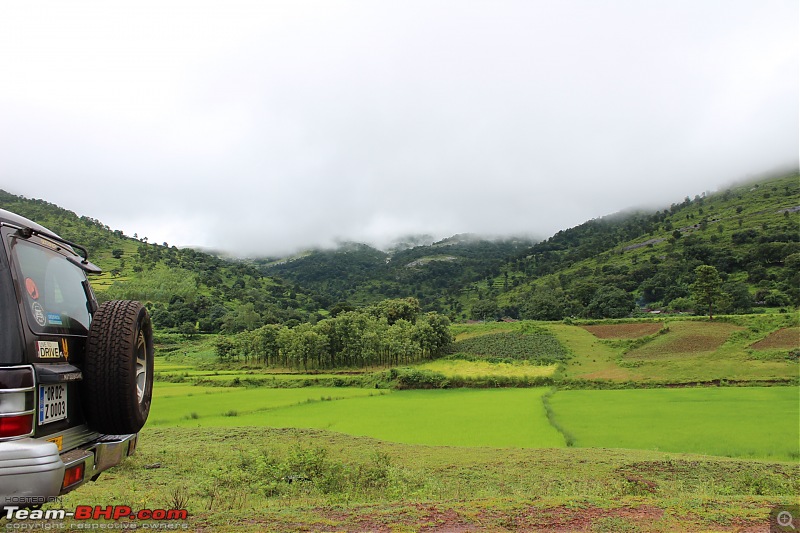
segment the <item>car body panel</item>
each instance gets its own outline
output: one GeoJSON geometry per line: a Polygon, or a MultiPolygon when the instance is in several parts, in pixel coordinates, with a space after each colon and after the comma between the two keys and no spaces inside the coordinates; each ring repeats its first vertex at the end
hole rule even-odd
{"type": "Polygon", "coordinates": [[[82,367],[90,317],[82,305],[92,313],[97,307],[85,274],[75,259],[80,259],[69,244],[47,238],[47,233],[59,237],[42,226],[8,211],[0,209],[0,418],[21,417],[33,410],[32,433],[0,435],[0,507],[37,505],[74,489],[121,462],[135,451],[139,434],[104,435],[87,427],[82,404],[82,367]],[[77,306],[77,313],[82,316],[80,323],[70,322],[74,314],[47,312],[54,304],[38,293],[45,290],[44,280],[34,281],[23,273],[19,258],[12,248],[16,246],[29,247],[34,243],[62,273],[69,277],[69,287],[55,289],[60,303],[77,306]],[[28,368],[33,375],[32,386],[12,388],[12,378],[3,382],[2,375],[28,368]],[[61,395],[65,395],[66,412],[58,404],[58,416],[48,419],[39,413],[45,407],[55,409],[53,397],[60,401],[61,395]],[[83,474],[67,487],[63,486],[65,472],[70,469],[83,474]],[[43,400],[46,391],[59,394],[43,400]],[[46,235],[35,235],[23,229],[28,228],[46,235]],[[64,264],[60,263],[59,255],[65,258],[64,264]]]}

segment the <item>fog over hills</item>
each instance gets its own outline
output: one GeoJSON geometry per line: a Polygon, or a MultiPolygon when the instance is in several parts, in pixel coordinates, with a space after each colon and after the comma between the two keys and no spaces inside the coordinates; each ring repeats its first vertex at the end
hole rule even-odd
{"type": "Polygon", "coordinates": [[[75,0],[69,2],[9,3],[0,18],[0,117],[0,187],[13,193],[49,201],[151,242],[200,246],[240,256],[284,255],[315,247],[330,248],[342,241],[364,242],[387,250],[398,236],[428,234],[436,241],[459,233],[546,235],[636,205],[666,205],[774,167],[798,165],[798,2],[727,0],[722,10],[717,2],[613,0],[461,2],[453,0],[386,2],[296,0],[292,2],[177,0],[169,3],[143,0],[135,6],[75,0]]]}

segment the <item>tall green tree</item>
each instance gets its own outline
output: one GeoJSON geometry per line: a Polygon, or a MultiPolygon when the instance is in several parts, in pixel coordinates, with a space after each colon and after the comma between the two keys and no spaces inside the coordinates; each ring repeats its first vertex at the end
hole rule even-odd
{"type": "Polygon", "coordinates": [[[701,265],[695,268],[695,281],[690,287],[692,295],[699,308],[708,309],[709,320],[713,320],[713,310],[716,303],[723,297],[722,286],[722,280],[716,268],[709,265],[701,265]]]}
{"type": "Polygon", "coordinates": [[[597,291],[587,307],[584,310],[584,315],[590,318],[622,318],[627,316],[635,309],[635,301],[633,295],[620,288],[612,286],[602,286],[597,291]]]}
{"type": "Polygon", "coordinates": [[[397,320],[405,320],[415,324],[417,315],[421,312],[420,302],[417,298],[409,297],[408,298],[392,299],[383,300],[374,306],[374,315],[385,318],[390,326],[394,324],[397,320]]]}

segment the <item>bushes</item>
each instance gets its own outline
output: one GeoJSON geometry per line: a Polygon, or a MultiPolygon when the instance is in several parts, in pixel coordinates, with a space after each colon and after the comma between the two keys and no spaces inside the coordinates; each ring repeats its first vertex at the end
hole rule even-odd
{"type": "Polygon", "coordinates": [[[449,386],[452,388],[456,387],[471,388],[525,388],[546,386],[550,386],[554,384],[554,379],[549,376],[460,376],[456,375],[449,378],[449,386]]]}
{"type": "Polygon", "coordinates": [[[396,370],[395,388],[400,390],[409,389],[440,389],[449,387],[449,381],[443,374],[427,370],[423,370],[408,368],[404,368],[396,370]]]}
{"type": "Polygon", "coordinates": [[[548,386],[555,384],[552,376],[456,376],[447,377],[439,372],[409,368],[401,368],[388,371],[382,374],[387,378],[386,386],[400,390],[419,389],[472,388],[498,388],[502,387],[521,388],[548,386]]]}
{"type": "Polygon", "coordinates": [[[421,486],[421,482],[416,481],[399,467],[395,466],[392,459],[388,454],[375,450],[363,462],[349,463],[330,457],[327,450],[321,447],[306,447],[298,445],[280,455],[268,450],[260,454],[242,452],[237,464],[228,472],[214,471],[211,476],[219,486],[245,486],[252,491],[258,491],[268,497],[277,497],[285,495],[312,494],[338,495],[349,498],[377,493],[389,493],[404,494],[421,486]]]}

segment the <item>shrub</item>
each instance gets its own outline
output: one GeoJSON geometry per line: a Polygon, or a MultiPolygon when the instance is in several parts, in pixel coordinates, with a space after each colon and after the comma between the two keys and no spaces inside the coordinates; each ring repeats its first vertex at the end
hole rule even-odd
{"type": "Polygon", "coordinates": [[[395,387],[398,389],[436,389],[447,388],[449,385],[449,381],[443,374],[429,370],[409,369],[404,368],[402,369],[397,369],[396,375],[397,375],[395,387]]]}
{"type": "Polygon", "coordinates": [[[255,484],[268,497],[290,493],[345,494],[349,496],[396,488],[402,492],[407,488],[402,471],[394,465],[389,454],[374,450],[366,461],[354,464],[346,463],[329,457],[326,449],[321,447],[305,447],[298,445],[288,451],[287,455],[279,456],[270,450],[257,457],[249,457],[247,463],[240,464],[240,468],[246,473],[247,483],[255,484]],[[398,483],[400,487],[390,487],[398,483]]]}

